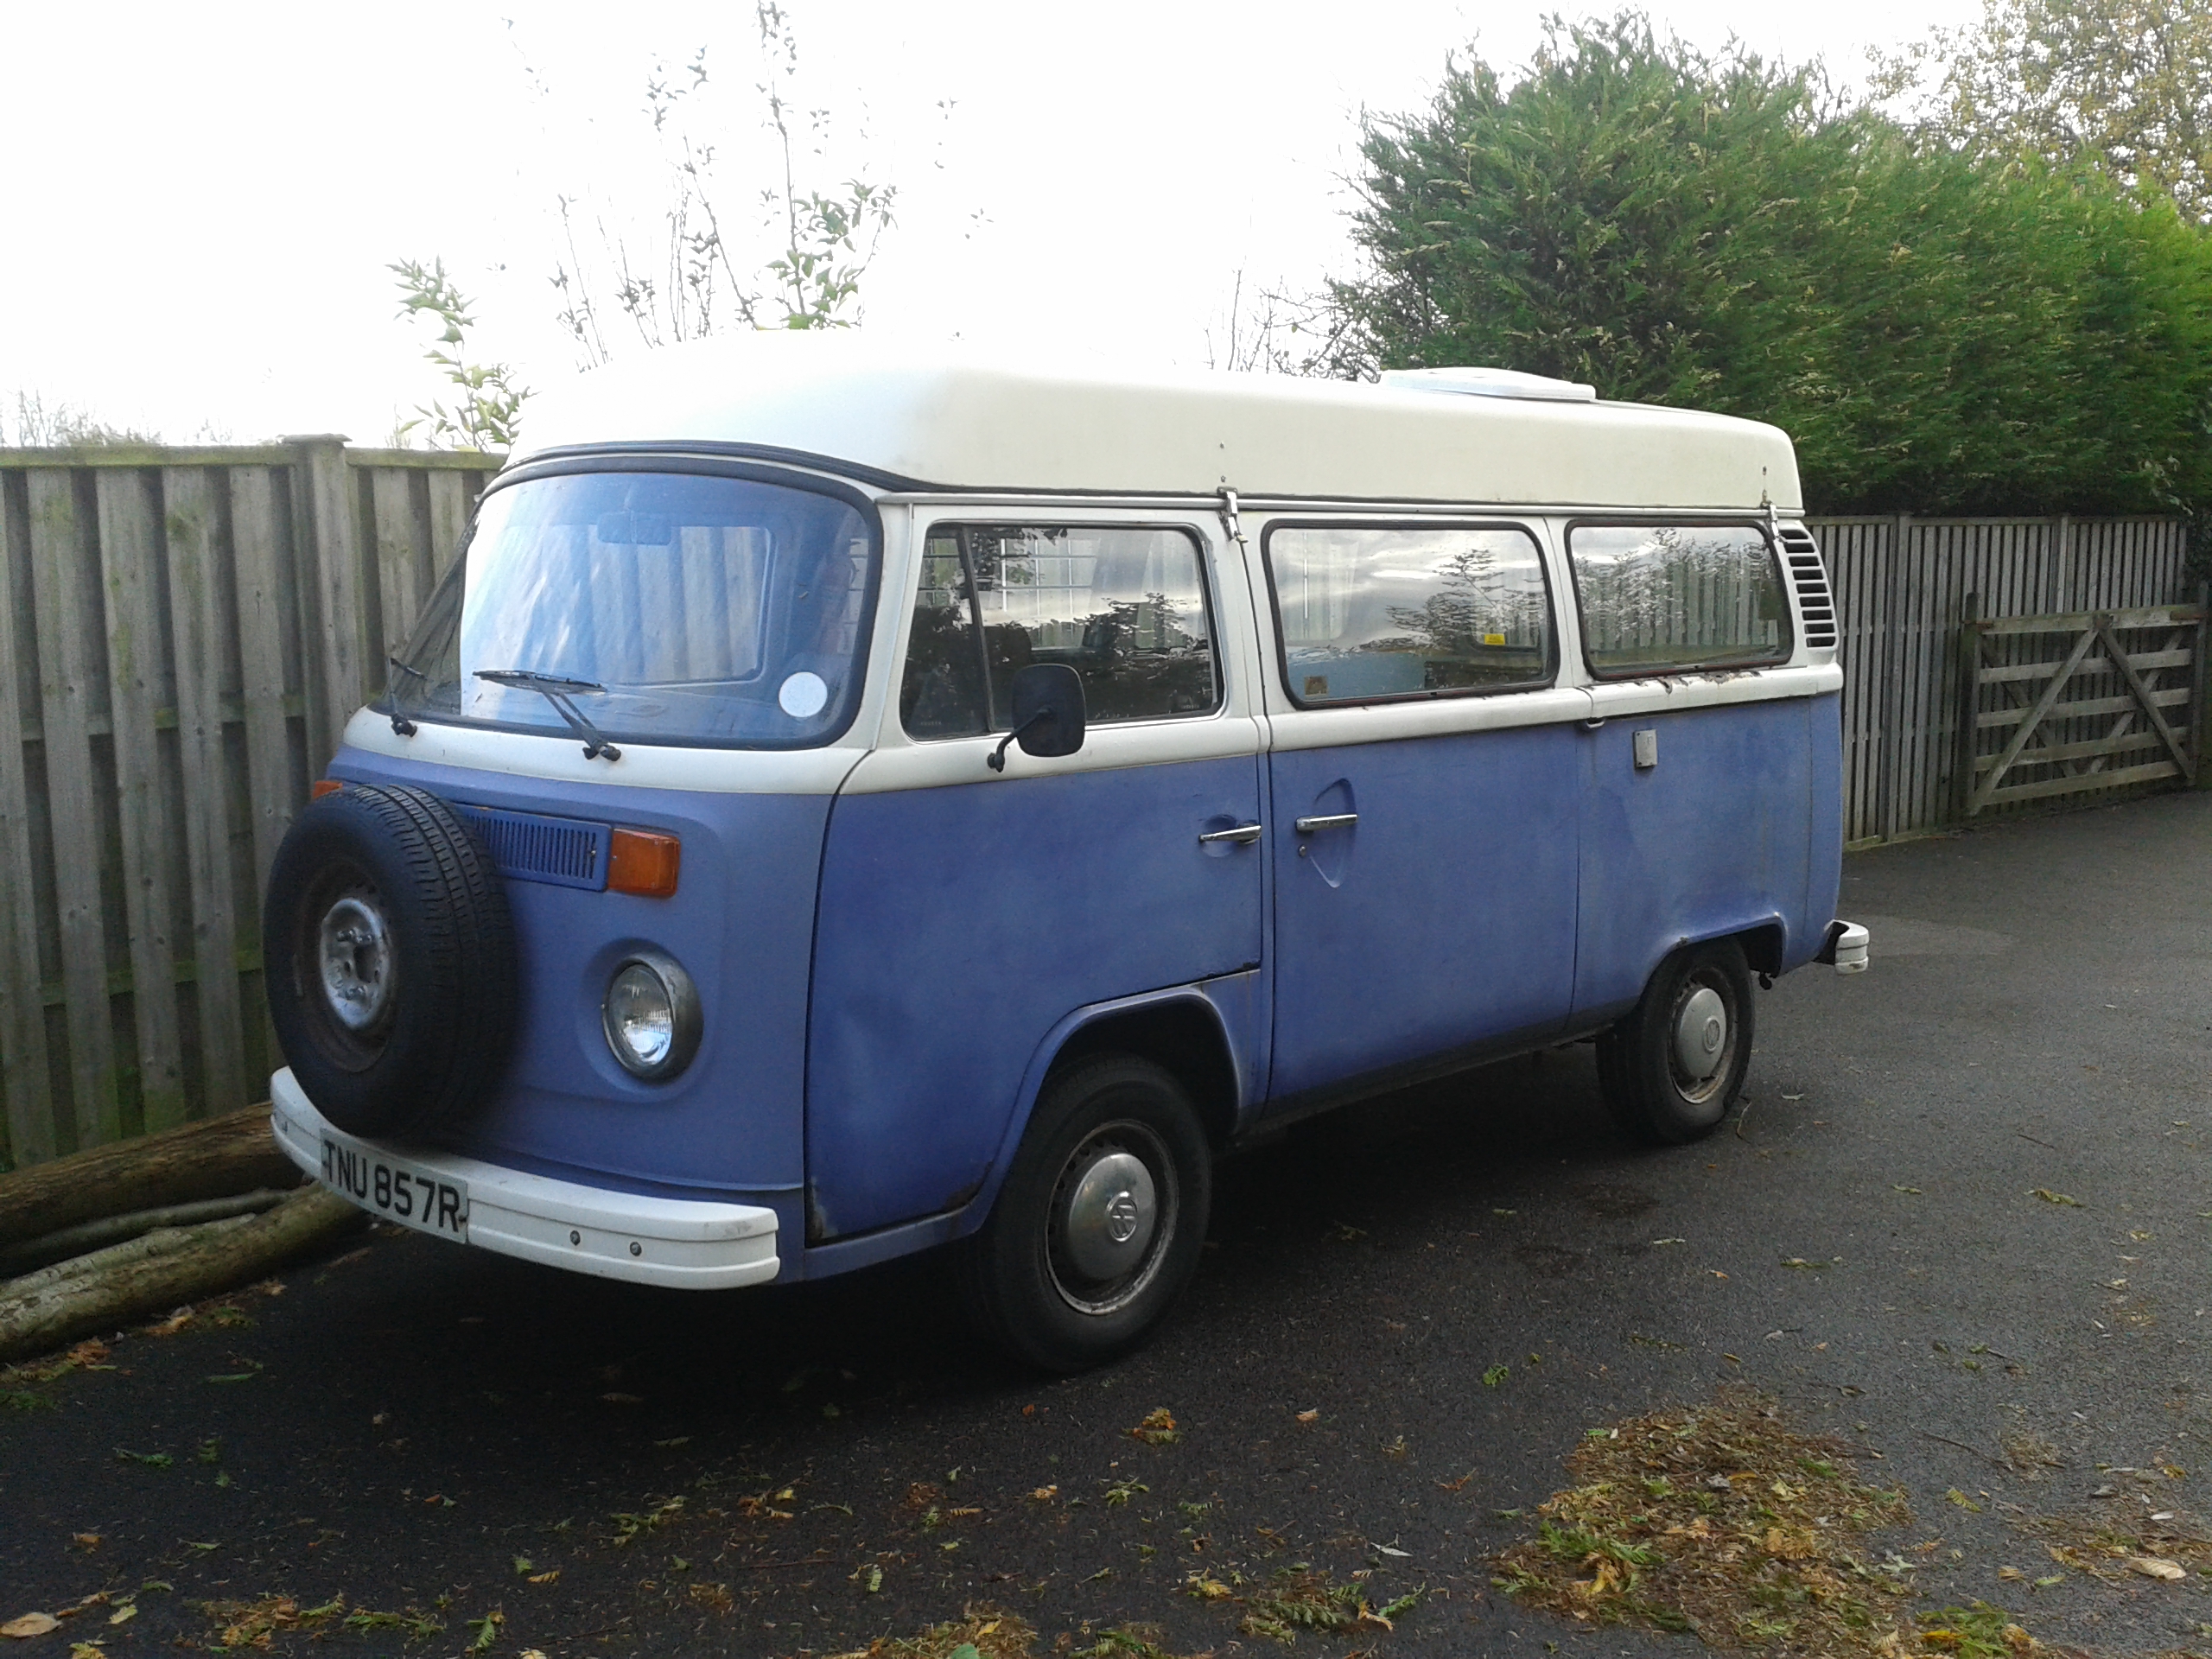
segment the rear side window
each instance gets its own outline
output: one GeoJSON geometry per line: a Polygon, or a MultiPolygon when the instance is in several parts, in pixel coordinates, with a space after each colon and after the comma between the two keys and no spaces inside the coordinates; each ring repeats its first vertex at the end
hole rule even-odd
{"type": "Polygon", "coordinates": [[[1548,683],[1555,656],[1551,610],[1540,550],[1532,535],[1518,527],[1278,524],[1269,528],[1263,545],[1279,628],[1286,687],[1294,702],[1307,706],[1522,689],[1548,683]]]}
{"type": "Polygon", "coordinates": [[[1073,666],[1084,683],[1087,721],[1098,724],[1208,714],[1220,706],[1220,684],[1200,549],[1191,533],[1181,529],[939,524],[930,530],[919,565],[916,607],[900,692],[901,724],[916,739],[949,738],[1010,728],[1009,689],[1014,674],[1033,662],[1073,666]]]}
{"type": "Polygon", "coordinates": [[[1691,671],[1761,665],[1786,660],[1791,647],[1786,601],[1776,557],[1763,530],[1752,524],[1578,524],[1568,531],[1568,549],[1580,611],[1586,658],[1599,677],[1629,678],[1691,671]]]}

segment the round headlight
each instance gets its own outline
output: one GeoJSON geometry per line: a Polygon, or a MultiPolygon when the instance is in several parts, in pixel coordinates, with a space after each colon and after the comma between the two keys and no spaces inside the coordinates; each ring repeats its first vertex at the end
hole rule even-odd
{"type": "Polygon", "coordinates": [[[609,1046],[619,1063],[632,1074],[645,1080],[664,1080],[680,1073],[693,1057],[700,1040],[702,1022],[699,998],[689,975],[671,958],[658,951],[640,951],[621,961],[612,976],[602,1006],[602,1023],[609,1046]]]}

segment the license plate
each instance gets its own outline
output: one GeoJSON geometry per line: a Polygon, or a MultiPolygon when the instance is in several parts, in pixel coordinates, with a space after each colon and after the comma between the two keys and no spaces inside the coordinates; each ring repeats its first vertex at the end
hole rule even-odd
{"type": "Polygon", "coordinates": [[[373,1152],[346,1147],[326,1137],[321,1146],[321,1176],[324,1184],[382,1217],[422,1230],[466,1243],[467,1238],[468,1197],[466,1183],[428,1174],[373,1152]]]}

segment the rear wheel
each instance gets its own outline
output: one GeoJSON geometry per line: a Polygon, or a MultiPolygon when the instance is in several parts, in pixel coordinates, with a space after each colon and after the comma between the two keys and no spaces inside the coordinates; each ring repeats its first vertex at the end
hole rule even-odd
{"type": "Polygon", "coordinates": [[[1605,1102],[1624,1128],[1640,1139],[1661,1144],[1681,1144],[1703,1138],[1719,1128],[1743,1085],[1753,1044],[1753,1017],[1750,975],[1739,944],[1724,939],[1677,951],[1656,971],[1636,1009],[1599,1038],[1598,1056],[1605,1102]]]}
{"type": "Polygon", "coordinates": [[[1166,1070],[1132,1056],[1103,1056],[1084,1061],[1048,1084],[987,1224],[968,1247],[968,1289],[981,1321],[998,1343],[1022,1359],[1048,1370],[1072,1372],[1113,1358],[1141,1343],[1179,1295],[1197,1264],[1211,1204],[1211,1159],[1203,1130],[1181,1085],[1166,1070]]]}

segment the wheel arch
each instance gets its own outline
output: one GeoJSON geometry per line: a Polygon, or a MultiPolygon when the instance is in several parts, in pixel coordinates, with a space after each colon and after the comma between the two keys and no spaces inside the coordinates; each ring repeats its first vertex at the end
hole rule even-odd
{"type": "Polygon", "coordinates": [[[1124,1052],[1148,1060],[1171,1072],[1189,1093],[1211,1145],[1220,1149],[1234,1130],[1245,1083],[1223,1014],[1198,985],[1187,985],[1085,1007],[1069,1014],[1041,1040],[1024,1075],[1016,1103],[987,1178],[960,1220],[958,1234],[972,1233],[987,1219],[1044,1090],[1058,1072],[1096,1054],[1124,1052]]]}

